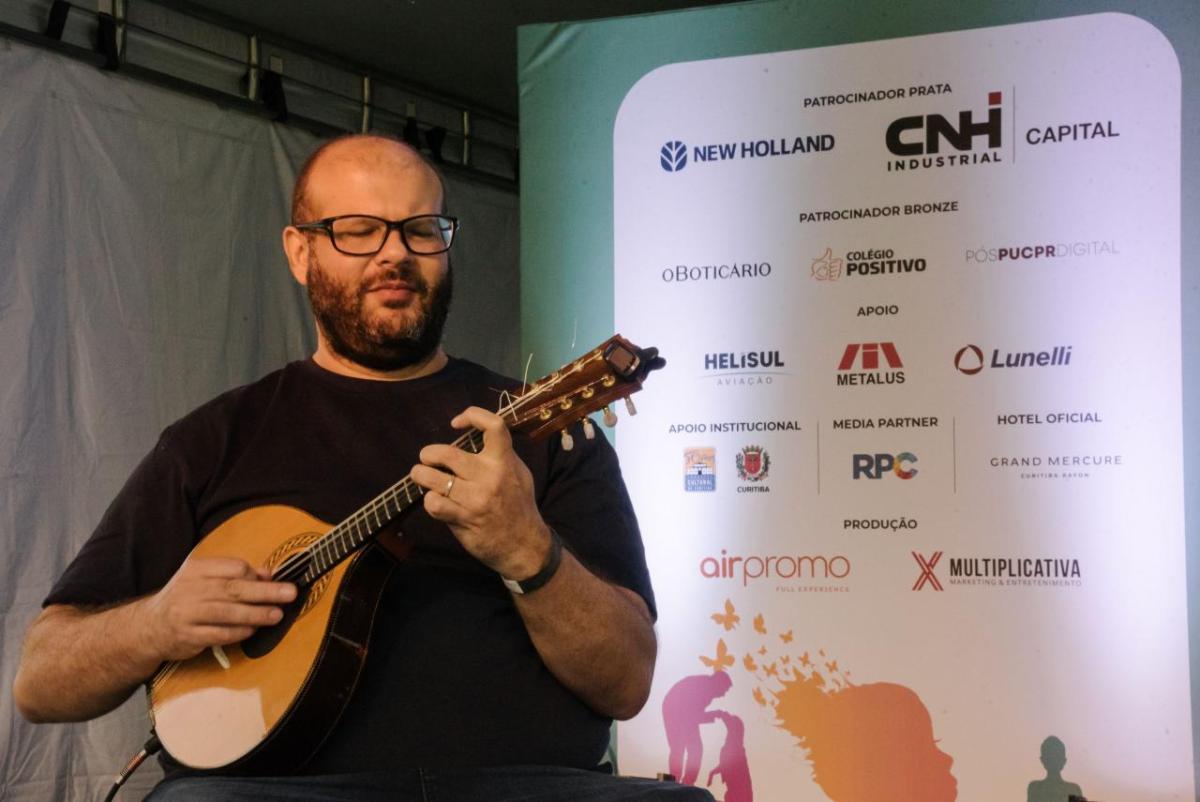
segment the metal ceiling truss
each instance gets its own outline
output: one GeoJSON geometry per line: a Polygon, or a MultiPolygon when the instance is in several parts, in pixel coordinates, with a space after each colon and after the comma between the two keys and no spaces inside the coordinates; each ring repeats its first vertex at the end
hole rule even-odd
{"type": "Polygon", "coordinates": [[[50,49],[121,73],[327,136],[350,132],[381,132],[403,138],[449,172],[516,192],[519,175],[517,123],[510,117],[298,43],[248,26],[180,0],[97,0],[94,8],[63,0],[1,0],[0,5],[0,34],[50,49]]]}

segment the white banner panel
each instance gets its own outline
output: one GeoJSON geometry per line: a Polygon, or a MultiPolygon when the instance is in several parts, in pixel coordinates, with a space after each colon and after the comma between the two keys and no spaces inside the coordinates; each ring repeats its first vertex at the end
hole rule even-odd
{"type": "Polygon", "coordinates": [[[620,728],[623,770],[638,775],[668,770],[729,800],[1065,800],[1070,793],[1110,802],[1194,800],[1186,622],[1180,396],[1180,77],[1174,51],[1157,30],[1132,16],[1106,14],[906,39],[670,65],[646,75],[625,98],[614,131],[615,315],[618,330],[643,345],[657,345],[670,363],[638,401],[642,413],[619,440],[620,457],[640,514],[659,599],[660,660],[653,696],[643,715],[620,728]]]}

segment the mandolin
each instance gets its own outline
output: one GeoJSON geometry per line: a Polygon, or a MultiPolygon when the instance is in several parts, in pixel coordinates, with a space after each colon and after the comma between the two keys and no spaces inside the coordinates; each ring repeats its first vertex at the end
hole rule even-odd
{"type": "MultiPolygon", "coordinates": [[[[233,556],[270,569],[274,580],[295,583],[298,593],[278,624],[261,628],[239,644],[209,649],[190,659],[165,663],[147,683],[152,726],[164,749],[178,762],[193,769],[220,769],[226,772],[294,771],[314,754],[349,702],[364,663],[378,601],[397,557],[407,552],[396,525],[425,491],[406,476],[332,527],[299,509],[278,504],[241,511],[205,536],[192,551],[197,556],[233,556]],[[385,548],[365,548],[376,541],[385,548]]],[[[640,389],[648,373],[665,365],[654,348],[640,349],[617,334],[592,351],[533,384],[498,411],[512,429],[537,440],[561,431],[565,449],[573,444],[568,428],[581,420],[585,437],[594,435],[588,414],[603,409],[609,426],[616,421],[607,405],[623,397],[634,413],[629,397],[640,389]]],[[[476,453],[483,447],[483,433],[472,428],[452,444],[476,453]]]]}

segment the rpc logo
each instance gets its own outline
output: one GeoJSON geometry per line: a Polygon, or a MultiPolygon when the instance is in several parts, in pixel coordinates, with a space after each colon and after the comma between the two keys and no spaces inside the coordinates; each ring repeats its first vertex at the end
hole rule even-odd
{"type": "Polygon", "coordinates": [[[917,475],[918,470],[914,468],[909,469],[907,465],[917,462],[918,458],[910,452],[903,452],[894,456],[889,454],[854,454],[852,458],[852,479],[864,478],[879,480],[887,473],[893,473],[901,479],[908,480],[917,475]]]}
{"type": "Polygon", "coordinates": [[[683,169],[687,164],[687,148],[686,144],[680,141],[670,141],[663,146],[660,152],[660,163],[663,169],[668,172],[675,172],[683,169]]]}

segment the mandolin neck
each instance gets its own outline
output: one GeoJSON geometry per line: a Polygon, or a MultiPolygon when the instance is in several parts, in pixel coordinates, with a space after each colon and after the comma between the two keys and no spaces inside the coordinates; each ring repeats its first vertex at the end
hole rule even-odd
{"type": "MultiPolygon", "coordinates": [[[[420,499],[426,491],[409,477],[405,477],[369,501],[305,549],[290,556],[274,572],[273,578],[282,581],[291,581],[302,587],[310,585],[346,558],[361,548],[420,499]]],[[[483,433],[477,429],[472,429],[451,444],[455,447],[478,454],[483,445],[483,433]]]]}

